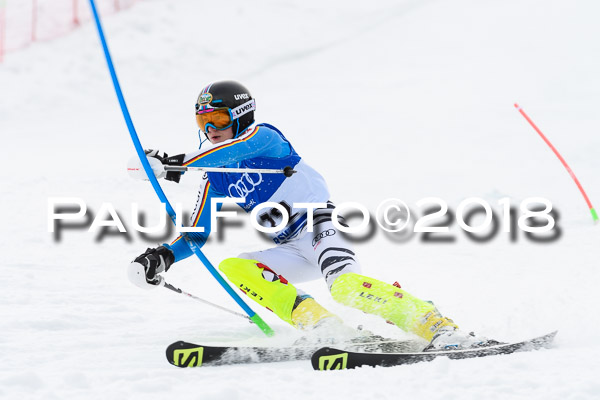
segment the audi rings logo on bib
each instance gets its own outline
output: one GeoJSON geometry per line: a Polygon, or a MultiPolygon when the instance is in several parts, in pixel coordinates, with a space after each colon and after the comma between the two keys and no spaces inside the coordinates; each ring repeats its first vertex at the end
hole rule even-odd
{"type": "Polygon", "coordinates": [[[257,186],[263,182],[262,175],[261,173],[252,174],[244,173],[240,179],[234,183],[230,184],[228,188],[229,196],[232,197],[247,197],[248,194],[253,192],[257,186]]]}
{"type": "Polygon", "coordinates": [[[335,235],[336,234],[336,230],[332,229],[328,229],[328,230],[322,232],[315,236],[313,240],[312,245],[314,246],[321,240],[326,237],[335,235]]]}

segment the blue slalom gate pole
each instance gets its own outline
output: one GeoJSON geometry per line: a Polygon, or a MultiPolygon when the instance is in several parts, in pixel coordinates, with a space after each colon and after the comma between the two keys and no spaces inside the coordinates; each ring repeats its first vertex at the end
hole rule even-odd
{"type": "MultiPolygon", "coordinates": [[[[167,212],[174,224],[176,222],[176,214],[163,191],[148,161],[140,141],[133,124],[120,87],[101,23],[100,17],[96,8],[95,0],[89,0],[95,22],[108,67],[119,103],[132,140],[137,153],[143,166],[144,170],[161,202],[165,204],[167,212]]],[[[263,321],[261,317],[251,309],[227,283],[194,242],[185,232],[180,233],[190,248],[211,274],[227,292],[246,313],[252,321],[268,336],[272,336],[274,332],[267,323],[263,321]]]]}

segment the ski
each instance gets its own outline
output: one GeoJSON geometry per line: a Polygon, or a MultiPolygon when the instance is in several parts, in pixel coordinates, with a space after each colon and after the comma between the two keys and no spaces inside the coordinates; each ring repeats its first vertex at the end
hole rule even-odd
{"type": "MultiPolygon", "coordinates": [[[[166,357],[169,363],[180,368],[240,364],[278,362],[300,360],[309,360],[315,351],[319,349],[322,345],[311,344],[282,347],[258,346],[253,347],[245,346],[209,346],[182,341],[177,341],[168,346],[166,350],[166,357]]],[[[419,343],[411,341],[387,340],[381,340],[369,342],[345,343],[342,346],[358,351],[412,351],[423,346],[419,343]]]]}
{"type": "Polygon", "coordinates": [[[327,347],[321,348],[312,355],[311,360],[312,365],[315,370],[329,370],[350,369],[365,366],[376,366],[387,367],[429,361],[439,357],[447,357],[451,359],[462,359],[514,353],[514,352],[527,351],[548,347],[552,342],[557,332],[557,330],[548,334],[528,340],[518,342],[501,344],[471,349],[421,352],[409,353],[354,352],[327,347]]]}
{"type": "Polygon", "coordinates": [[[315,351],[315,347],[248,347],[226,346],[208,346],[191,343],[183,341],[178,341],[168,346],[166,352],[167,359],[172,365],[183,368],[192,367],[211,366],[235,364],[260,363],[310,359],[311,355],[315,351]]]}

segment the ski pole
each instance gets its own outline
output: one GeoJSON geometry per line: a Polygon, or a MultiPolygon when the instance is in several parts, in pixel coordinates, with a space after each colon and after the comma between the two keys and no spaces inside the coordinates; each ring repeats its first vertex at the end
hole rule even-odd
{"type": "Polygon", "coordinates": [[[554,153],[559,159],[570,175],[576,184],[584,198],[589,208],[593,218],[594,222],[598,222],[599,218],[597,213],[582,186],[572,170],[558,151],[541,131],[524,111],[519,105],[515,103],[514,106],[534,129],[551,149],[554,153]]]}
{"type": "MultiPolygon", "coordinates": [[[[176,214],[160,185],[149,163],[134,126],[130,115],[120,86],[104,34],[101,23],[100,17],[97,11],[95,0],[89,0],[90,5],[105,57],[105,58],[124,119],[137,154],[140,160],[148,178],[161,202],[165,204],[165,208],[174,224],[177,224],[176,214]]],[[[238,293],[234,291],[205,256],[193,239],[183,232],[182,236],[185,242],[209,272],[217,281],[222,287],[244,311],[248,316],[265,335],[270,336],[274,335],[274,332],[268,324],[242,300],[238,293]]]]}
{"type": "Polygon", "coordinates": [[[221,310],[248,320],[251,323],[255,323],[248,316],[231,310],[196,296],[172,285],[167,282],[161,275],[160,277],[160,281],[159,285],[177,293],[181,294],[205,304],[221,310]]]}
{"type": "Polygon", "coordinates": [[[280,173],[285,175],[287,177],[291,177],[296,172],[292,167],[288,166],[282,169],[262,169],[240,168],[230,168],[208,167],[197,167],[177,166],[173,166],[165,165],[164,169],[168,172],[172,171],[176,172],[197,171],[211,172],[222,173],[229,173],[233,172],[238,173],[272,173],[276,174],[280,173]]]}

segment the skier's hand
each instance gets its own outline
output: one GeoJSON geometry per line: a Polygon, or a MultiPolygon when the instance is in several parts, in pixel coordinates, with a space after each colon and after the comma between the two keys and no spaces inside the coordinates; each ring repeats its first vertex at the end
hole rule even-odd
{"type": "MultiPolygon", "coordinates": [[[[158,160],[164,165],[177,166],[181,166],[185,157],[185,154],[181,154],[174,156],[170,157],[165,153],[158,150],[144,150],[148,158],[153,158],[158,160]]],[[[170,171],[165,174],[156,177],[161,178],[164,176],[166,180],[175,181],[173,182],[179,183],[182,173],[178,171],[170,171]]]]}
{"type": "MultiPolygon", "coordinates": [[[[164,169],[163,161],[168,157],[168,155],[157,150],[145,150],[146,156],[156,178],[159,179],[164,177],[167,173],[164,169]]],[[[144,180],[148,180],[148,178],[141,162],[138,156],[135,156],[130,159],[127,166],[127,170],[130,176],[136,179],[144,180]]]]}
{"type": "Polygon", "coordinates": [[[163,246],[154,249],[150,248],[146,250],[143,254],[139,256],[129,265],[128,272],[128,276],[131,282],[137,286],[144,288],[150,288],[159,286],[163,279],[159,274],[167,271],[174,262],[174,256],[171,250],[163,246]]]}
{"type": "Polygon", "coordinates": [[[166,180],[172,180],[168,178],[169,173],[164,170],[164,166],[168,157],[168,154],[159,150],[147,149],[149,150],[144,150],[157,179],[165,177],[166,180]],[[158,160],[160,163],[159,165],[158,160]]]}
{"type": "Polygon", "coordinates": [[[164,152],[159,151],[161,150],[146,149],[144,151],[147,157],[150,158],[150,157],[158,159],[162,163],[164,164],[164,159],[168,157],[168,156],[169,155],[164,152]]]}

